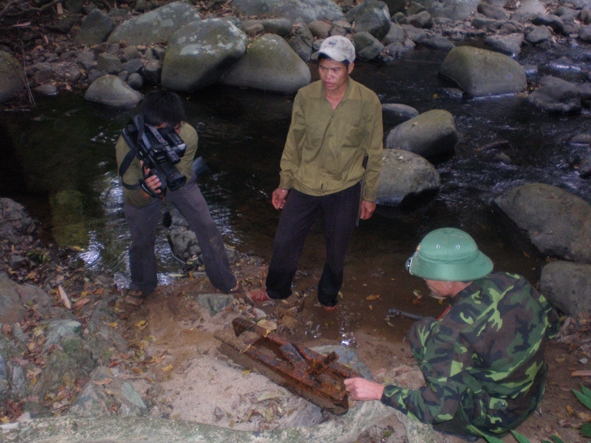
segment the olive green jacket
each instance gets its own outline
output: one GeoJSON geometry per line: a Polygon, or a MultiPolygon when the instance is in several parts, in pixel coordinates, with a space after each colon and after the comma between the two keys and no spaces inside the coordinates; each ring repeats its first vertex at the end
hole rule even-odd
{"type": "Polygon", "coordinates": [[[335,111],[326,99],[322,81],[317,81],[300,89],[295,98],[292,113],[292,120],[280,164],[281,170],[279,187],[283,189],[295,189],[308,195],[321,196],[338,192],[348,188],[363,180],[363,200],[374,202],[376,198],[379,176],[382,166],[383,132],[381,103],[375,93],[364,86],[349,78],[348,86],[343,99],[335,111]],[[363,168],[363,157],[368,156],[367,168],[363,168]]]}
{"type": "MultiPolygon", "coordinates": [[[[179,135],[186,145],[186,151],[180,162],[175,165],[179,172],[190,179],[192,172],[192,163],[197,150],[198,138],[196,130],[189,124],[183,121],[179,135]]],[[[140,188],[132,190],[124,188],[124,202],[138,208],[148,205],[153,198],[140,188]]],[[[139,161],[136,157],[119,180],[129,185],[137,185],[139,181],[143,176],[139,161]]],[[[117,171],[130,149],[121,135],[116,144],[117,171]]]]}
{"type": "Polygon", "coordinates": [[[416,391],[392,385],[385,386],[382,402],[424,422],[436,424],[459,419],[464,425],[465,432],[477,435],[485,434],[502,434],[516,427],[535,411],[544,393],[547,370],[544,354],[545,342],[558,334],[559,319],[556,311],[538,291],[520,275],[496,272],[474,282],[450,300],[452,308],[438,320],[426,317],[413,325],[409,334],[411,349],[424,375],[426,386],[416,391]]]}

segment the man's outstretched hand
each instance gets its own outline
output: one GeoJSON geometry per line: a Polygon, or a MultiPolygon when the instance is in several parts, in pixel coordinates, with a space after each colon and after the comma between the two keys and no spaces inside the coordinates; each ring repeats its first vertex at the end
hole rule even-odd
{"type": "Polygon", "coordinates": [[[381,400],[385,386],[381,384],[358,377],[356,378],[345,379],[344,382],[346,389],[349,393],[350,398],[353,400],[362,401],[381,400]]]}

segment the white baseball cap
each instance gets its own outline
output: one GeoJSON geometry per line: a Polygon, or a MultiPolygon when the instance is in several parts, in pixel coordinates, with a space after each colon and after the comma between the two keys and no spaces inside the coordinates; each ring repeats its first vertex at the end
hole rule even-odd
{"type": "Polygon", "coordinates": [[[331,59],[338,62],[347,62],[352,63],[355,59],[355,47],[349,39],[343,36],[336,35],[328,37],[322,41],[319,51],[311,57],[316,60],[321,53],[327,56],[331,59]]]}

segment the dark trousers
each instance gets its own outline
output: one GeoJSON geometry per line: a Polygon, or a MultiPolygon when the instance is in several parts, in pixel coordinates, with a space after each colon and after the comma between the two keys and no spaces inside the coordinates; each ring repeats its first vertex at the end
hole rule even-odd
{"type": "MultiPolygon", "coordinates": [[[[236,279],[229,270],[229,262],[222,238],[210,214],[209,209],[195,181],[190,181],[182,189],[172,192],[168,192],[166,196],[167,201],[171,202],[187,221],[190,228],[196,235],[201,251],[206,273],[213,286],[227,293],[236,285],[236,279]]],[[[160,199],[154,199],[148,206],[141,208],[136,208],[128,204],[124,204],[124,213],[130,228],[131,240],[129,251],[131,278],[130,290],[139,290],[146,295],[150,294],[157,286],[156,259],[154,251],[156,232],[158,226],[161,204],[160,199]]]]}
{"type": "Polygon", "coordinates": [[[338,293],[342,285],[345,258],[351,235],[356,225],[360,202],[360,183],[345,190],[325,196],[318,197],[304,194],[294,189],[290,190],[280,218],[278,229],[275,237],[272,256],[266,281],[267,292],[270,298],[283,299],[291,295],[291,286],[303,248],[305,239],[318,213],[322,214],[326,244],[326,256],[323,273],[318,285],[318,299],[323,306],[336,306],[338,293]]]}

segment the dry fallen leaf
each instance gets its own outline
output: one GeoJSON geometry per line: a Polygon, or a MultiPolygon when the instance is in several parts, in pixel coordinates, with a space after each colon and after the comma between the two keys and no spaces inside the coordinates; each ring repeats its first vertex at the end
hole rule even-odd
{"type": "Polygon", "coordinates": [[[109,323],[109,327],[113,328],[117,328],[117,322],[111,322],[113,323],[109,323]]]}
{"type": "Polygon", "coordinates": [[[567,405],[566,408],[567,412],[569,415],[573,415],[574,413],[574,409],[569,405],[567,405]]]}
{"type": "Polygon", "coordinates": [[[102,385],[106,385],[112,382],[113,380],[114,379],[106,378],[104,379],[93,381],[93,384],[100,386],[102,385]]]}
{"type": "Polygon", "coordinates": [[[367,297],[366,300],[371,301],[372,301],[380,299],[381,295],[371,295],[367,297]]]}
{"type": "Polygon", "coordinates": [[[173,369],[173,365],[171,364],[169,364],[169,365],[163,368],[162,367],[162,371],[171,371],[173,369]]]}

